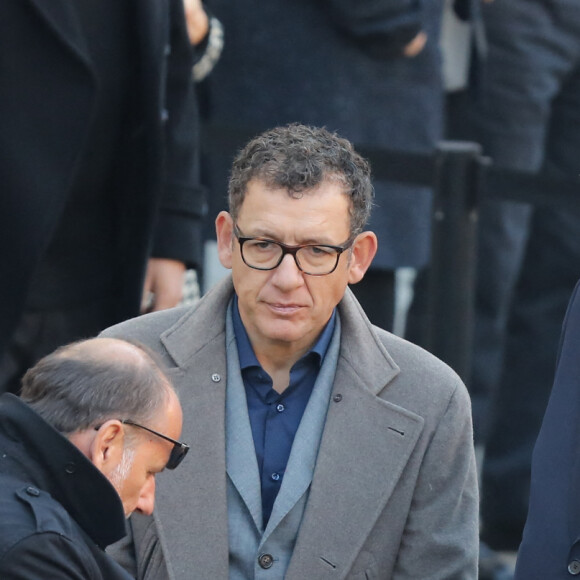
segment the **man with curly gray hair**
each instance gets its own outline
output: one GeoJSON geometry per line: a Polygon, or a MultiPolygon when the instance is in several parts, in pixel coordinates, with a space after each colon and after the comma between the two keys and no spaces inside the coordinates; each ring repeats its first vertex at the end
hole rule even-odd
{"type": "Polygon", "coordinates": [[[109,329],[105,335],[142,341],[159,354],[171,369],[187,415],[186,436],[204,443],[191,451],[195,457],[176,477],[160,481],[155,519],[133,520],[133,546],[139,578],[321,580],[331,579],[464,580],[477,578],[478,532],[478,498],[469,399],[464,385],[451,369],[424,350],[372,325],[347,286],[361,281],[377,250],[377,236],[364,228],[373,201],[369,166],[347,141],[324,129],[293,124],[259,134],[237,155],[232,168],[229,191],[230,210],[220,212],[216,220],[219,258],[233,273],[191,309],[178,309],[141,317],[109,329]]]}

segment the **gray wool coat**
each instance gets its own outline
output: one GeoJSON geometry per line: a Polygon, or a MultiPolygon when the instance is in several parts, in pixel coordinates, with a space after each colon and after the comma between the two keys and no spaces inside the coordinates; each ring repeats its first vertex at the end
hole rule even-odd
{"type": "MultiPolygon", "coordinates": [[[[423,580],[468,580],[477,578],[478,533],[478,491],[472,436],[470,402],[465,386],[452,370],[425,350],[372,326],[349,289],[338,307],[342,326],[341,346],[333,391],[307,505],[285,580],[366,580],[370,579],[423,580]]],[[[106,330],[105,335],[138,340],[159,352],[168,366],[185,411],[182,439],[192,444],[191,452],[177,471],[158,475],[155,518],[134,517],[133,526],[140,578],[228,579],[228,523],[226,497],[225,420],[226,367],[225,348],[225,312],[233,291],[230,277],[209,292],[194,308],[164,311],[134,319],[106,330]]]]}

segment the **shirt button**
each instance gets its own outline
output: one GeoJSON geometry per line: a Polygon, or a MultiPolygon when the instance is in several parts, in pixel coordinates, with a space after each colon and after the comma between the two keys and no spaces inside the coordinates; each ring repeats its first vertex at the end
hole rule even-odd
{"type": "Polygon", "coordinates": [[[283,404],[279,403],[278,405],[277,403],[276,410],[280,413],[281,413],[285,410],[285,406],[283,404]]]}
{"type": "Polygon", "coordinates": [[[273,556],[269,554],[263,554],[258,557],[258,562],[261,568],[265,569],[269,569],[273,564],[274,560],[273,556]]]}
{"type": "Polygon", "coordinates": [[[279,481],[280,477],[280,474],[275,472],[271,474],[271,479],[275,481],[279,481]]]}
{"type": "Polygon", "coordinates": [[[572,575],[579,575],[580,573],[580,561],[577,560],[573,560],[569,563],[568,568],[568,572],[572,575]]]}

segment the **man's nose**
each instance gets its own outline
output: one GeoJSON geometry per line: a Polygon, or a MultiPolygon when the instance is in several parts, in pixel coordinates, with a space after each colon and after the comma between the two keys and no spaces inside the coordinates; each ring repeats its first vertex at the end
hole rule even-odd
{"type": "Polygon", "coordinates": [[[155,501],[155,477],[151,476],[144,485],[142,489],[136,506],[136,510],[146,515],[150,515],[153,513],[155,501]]]}
{"type": "Polygon", "coordinates": [[[286,254],[279,265],[274,272],[274,283],[280,287],[293,287],[302,285],[304,282],[302,271],[298,267],[295,257],[291,254],[286,254]]]}

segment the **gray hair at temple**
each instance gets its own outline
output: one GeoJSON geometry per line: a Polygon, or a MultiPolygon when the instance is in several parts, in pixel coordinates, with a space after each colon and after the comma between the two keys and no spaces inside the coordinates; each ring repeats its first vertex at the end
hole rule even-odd
{"type": "Polygon", "coordinates": [[[170,397],[173,387],[153,354],[141,345],[124,340],[108,338],[94,338],[65,345],[42,359],[26,372],[22,380],[21,398],[47,422],[60,432],[66,435],[98,425],[109,419],[128,419],[145,424],[162,412],[170,397]]]}
{"type": "Polygon", "coordinates": [[[349,141],[325,129],[296,124],[286,126],[274,128],[252,139],[237,155],[233,163],[229,184],[229,211],[234,221],[237,219],[249,182],[254,179],[260,180],[268,187],[287,190],[290,196],[299,197],[306,191],[315,189],[325,181],[332,181],[342,185],[345,193],[351,198],[350,223],[351,236],[356,236],[362,231],[370,215],[373,197],[369,163],[357,153],[349,141]]]}

